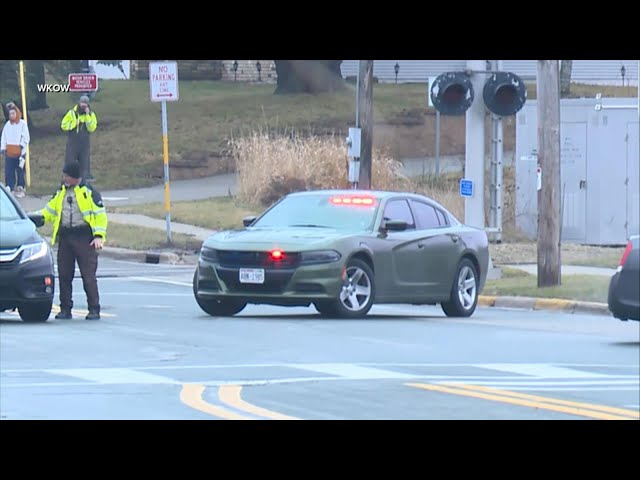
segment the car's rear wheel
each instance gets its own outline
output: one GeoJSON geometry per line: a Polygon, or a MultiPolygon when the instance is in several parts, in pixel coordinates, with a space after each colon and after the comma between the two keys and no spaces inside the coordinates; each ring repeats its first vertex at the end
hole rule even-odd
{"type": "Polygon", "coordinates": [[[452,286],[449,301],[442,302],[441,306],[445,314],[450,317],[468,317],[472,315],[476,309],[478,298],[478,276],[477,271],[472,261],[467,258],[463,258],[458,267],[454,282],[452,286]]]}
{"type": "Polygon", "coordinates": [[[24,322],[33,323],[40,323],[45,322],[49,319],[52,308],[52,301],[48,301],[44,302],[23,304],[18,307],[18,311],[21,318],[24,322]]]}
{"type": "Polygon", "coordinates": [[[337,299],[333,302],[331,306],[335,311],[336,316],[343,318],[358,318],[366,316],[372,306],[375,295],[375,288],[373,272],[369,265],[360,259],[355,258],[350,260],[346,267],[346,276],[339,295],[337,299]]]}
{"type": "Polygon", "coordinates": [[[236,299],[223,299],[217,298],[205,299],[198,296],[197,291],[198,272],[194,272],[193,285],[193,291],[196,302],[203,311],[212,316],[232,316],[238,313],[244,309],[247,303],[236,299]]]}

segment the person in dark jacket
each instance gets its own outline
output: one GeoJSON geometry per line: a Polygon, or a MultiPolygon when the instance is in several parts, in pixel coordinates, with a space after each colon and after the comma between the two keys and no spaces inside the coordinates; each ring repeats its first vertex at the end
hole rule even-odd
{"type": "Polygon", "coordinates": [[[65,164],[75,163],[79,164],[81,177],[88,181],[93,179],[90,172],[90,136],[96,131],[98,122],[95,112],[90,108],[90,99],[86,94],[80,97],[79,103],[69,110],[63,118],[61,124],[61,129],[68,133],[65,158],[65,164]]]}

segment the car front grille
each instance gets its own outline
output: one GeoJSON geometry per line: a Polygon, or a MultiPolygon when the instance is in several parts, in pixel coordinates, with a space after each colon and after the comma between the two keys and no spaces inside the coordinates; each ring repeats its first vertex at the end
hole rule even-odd
{"type": "Polygon", "coordinates": [[[217,250],[216,252],[219,265],[226,268],[255,268],[284,269],[296,267],[299,263],[300,257],[300,253],[284,253],[281,259],[277,260],[272,259],[269,252],[251,251],[243,251],[217,250]]]}

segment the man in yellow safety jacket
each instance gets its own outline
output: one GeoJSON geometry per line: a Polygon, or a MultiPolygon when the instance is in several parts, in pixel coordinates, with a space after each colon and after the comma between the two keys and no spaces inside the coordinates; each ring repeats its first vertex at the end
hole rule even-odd
{"type": "Polygon", "coordinates": [[[89,97],[86,94],[80,97],[79,103],[69,110],[62,119],[61,125],[61,129],[68,133],[65,157],[65,164],[76,163],[80,164],[80,173],[83,179],[88,181],[93,179],[90,172],[90,135],[97,130],[97,118],[95,112],[91,109],[89,97]]]}
{"type": "Polygon", "coordinates": [[[53,223],[52,246],[59,239],[57,258],[60,296],[60,312],[56,315],[55,319],[72,319],[72,284],[77,260],[87,298],[89,314],[84,317],[88,320],[100,320],[100,310],[99,295],[96,275],[98,263],[98,252],[103,246],[106,236],[108,220],[100,193],[82,181],[79,164],[70,162],[63,168],[63,183],[43,209],[39,211],[46,221],[53,223]]]}

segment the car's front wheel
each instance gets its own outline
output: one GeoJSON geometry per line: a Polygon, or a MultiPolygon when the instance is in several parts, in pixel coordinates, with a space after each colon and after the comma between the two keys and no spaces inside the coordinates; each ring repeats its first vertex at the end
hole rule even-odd
{"type": "Polygon", "coordinates": [[[198,286],[197,288],[198,275],[196,270],[193,280],[193,291],[196,302],[203,311],[212,316],[232,316],[238,313],[244,309],[247,303],[236,299],[222,299],[218,298],[204,299],[197,295],[198,286]]]}
{"type": "Polygon", "coordinates": [[[48,301],[44,302],[23,304],[18,307],[18,311],[21,318],[24,322],[33,323],[40,323],[45,322],[49,319],[52,308],[52,301],[48,301]]]}
{"type": "Polygon", "coordinates": [[[343,318],[358,318],[366,316],[373,304],[375,293],[374,275],[370,266],[365,262],[359,259],[355,258],[350,260],[346,267],[346,275],[339,296],[327,310],[332,313],[335,311],[336,316],[343,318]]]}
{"type": "Polygon", "coordinates": [[[452,286],[449,301],[442,302],[441,306],[445,314],[450,317],[468,317],[472,315],[476,309],[478,298],[478,276],[477,271],[472,261],[467,258],[463,258],[458,267],[454,282],[452,286]]]}

